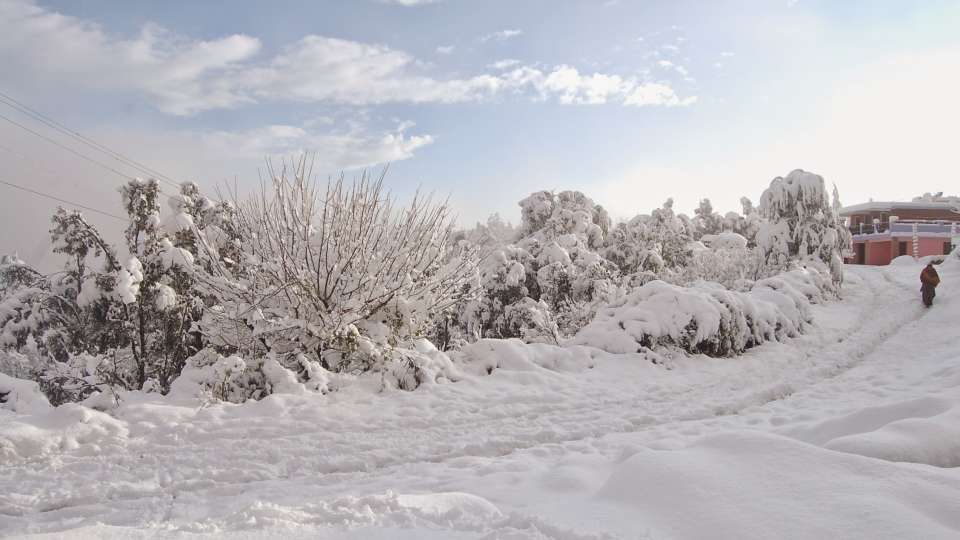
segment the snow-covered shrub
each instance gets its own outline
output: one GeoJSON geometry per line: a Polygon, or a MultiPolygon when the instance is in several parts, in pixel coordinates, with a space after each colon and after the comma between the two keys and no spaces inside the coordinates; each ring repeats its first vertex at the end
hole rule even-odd
{"type": "Polygon", "coordinates": [[[706,235],[700,240],[707,245],[697,249],[692,249],[686,265],[662,273],[663,280],[682,285],[702,281],[717,282],[731,289],[741,289],[745,287],[745,282],[753,278],[756,272],[756,261],[747,245],[747,240],[741,235],[731,232],[725,232],[718,235],[706,235]]]}
{"type": "Polygon", "coordinates": [[[555,311],[562,305],[572,302],[593,300],[598,287],[602,287],[616,274],[616,268],[598,254],[611,227],[610,219],[605,210],[580,192],[567,191],[557,194],[538,191],[520,202],[523,219],[521,230],[524,235],[515,244],[529,254],[535,262],[526,269],[535,273],[540,295],[531,295],[534,300],[543,300],[555,311]]]}
{"type": "Polygon", "coordinates": [[[811,322],[809,295],[815,297],[822,279],[818,271],[798,270],[794,272],[760,281],[747,292],[728,290],[720,284],[700,281],[683,287],[656,280],[633,291],[624,298],[600,310],[595,319],[574,336],[571,344],[595,347],[614,353],[642,352],[661,347],[675,347],[691,353],[700,353],[712,356],[730,356],[767,341],[796,336],[811,322]]]}
{"type": "Polygon", "coordinates": [[[566,191],[558,194],[538,191],[520,202],[523,219],[520,232],[526,234],[517,241],[517,247],[531,256],[525,269],[535,282],[528,286],[527,298],[518,301],[510,311],[511,327],[517,329],[501,337],[521,337],[530,342],[557,342],[560,334],[571,334],[576,331],[584,318],[580,312],[593,309],[605,301],[618,276],[617,266],[599,254],[611,228],[611,221],[605,210],[580,192],[566,191]],[[563,326],[555,327],[558,320],[563,326]]]}
{"type": "Polygon", "coordinates": [[[570,234],[576,235],[590,247],[599,248],[611,227],[611,221],[605,209],[581,192],[573,191],[565,191],[558,194],[547,191],[540,191],[532,194],[520,202],[522,222],[520,229],[520,237],[538,237],[542,240],[550,240],[563,235],[570,234]]]}
{"type": "Polygon", "coordinates": [[[505,337],[519,337],[529,343],[558,343],[560,339],[560,333],[553,312],[544,300],[536,301],[529,297],[525,297],[518,301],[507,306],[504,312],[505,337]]]}
{"type": "Polygon", "coordinates": [[[494,252],[484,259],[480,269],[480,294],[466,303],[460,310],[461,316],[468,338],[493,337],[499,338],[512,337],[519,337],[523,327],[509,321],[507,312],[510,306],[540,295],[540,287],[535,270],[537,266],[536,259],[525,250],[514,246],[507,246],[494,252]]]}
{"type": "Polygon", "coordinates": [[[31,358],[24,354],[15,350],[0,350],[0,373],[16,378],[23,379],[27,379],[32,376],[34,368],[34,363],[31,358]]]}
{"type": "Polygon", "coordinates": [[[603,252],[605,257],[616,265],[622,275],[629,275],[641,272],[650,272],[658,274],[667,269],[681,267],[686,264],[690,255],[689,247],[695,236],[696,224],[686,216],[674,214],[672,199],[668,199],[661,208],[653,210],[650,215],[639,215],[627,222],[618,224],[611,234],[603,252]]]}
{"type": "Polygon", "coordinates": [[[223,401],[240,402],[265,396],[268,392],[263,391],[269,387],[262,369],[262,362],[255,366],[248,366],[247,362],[235,355],[225,357],[210,349],[205,349],[187,359],[181,374],[171,385],[170,396],[185,398],[215,399],[223,401]]]}
{"type": "Polygon", "coordinates": [[[462,378],[462,374],[444,352],[440,351],[426,339],[416,339],[408,347],[395,350],[394,358],[381,373],[381,389],[386,390],[390,389],[413,390],[425,385],[429,386],[444,381],[456,382],[462,378]]]}
{"type": "Polygon", "coordinates": [[[301,394],[309,392],[326,393],[329,389],[332,374],[302,354],[282,362],[273,354],[253,359],[245,359],[236,355],[222,356],[212,349],[204,349],[188,359],[180,377],[173,384],[169,393],[176,397],[209,399],[239,403],[252,399],[259,399],[272,394],[301,394]]]}
{"type": "Polygon", "coordinates": [[[83,400],[95,394],[104,392],[113,387],[126,388],[125,382],[116,378],[118,366],[125,363],[123,351],[115,351],[111,356],[83,353],[71,355],[69,359],[63,362],[41,357],[36,359],[34,365],[33,379],[37,381],[41,389],[52,404],[56,405],[83,400]]]}
{"type": "Polygon", "coordinates": [[[740,201],[743,213],[729,212],[724,216],[722,230],[726,232],[732,232],[738,234],[747,240],[747,247],[752,248],[756,246],[756,237],[763,220],[759,212],[750,199],[746,197],[742,197],[740,201]]]}
{"type": "MultiPolygon", "coordinates": [[[[605,210],[581,193],[571,191],[554,193],[542,190],[520,201],[522,222],[515,237],[508,243],[507,229],[497,224],[500,233],[495,237],[484,235],[478,241],[484,243],[480,250],[486,254],[481,264],[475,298],[462,302],[441,318],[432,334],[444,348],[488,337],[501,338],[519,337],[532,342],[558,342],[562,334],[573,334],[587,318],[583,314],[606,301],[610,291],[616,290],[617,266],[599,255],[612,222],[605,210]],[[458,332],[451,331],[451,325],[457,326],[458,332]]],[[[476,232],[462,235],[466,242],[476,232]]]]}
{"type": "Polygon", "coordinates": [[[0,409],[6,409],[14,412],[27,414],[34,413],[40,413],[50,409],[51,405],[40,389],[39,385],[35,382],[13,377],[0,372],[0,409]]]}
{"type": "Polygon", "coordinates": [[[380,354],[372,364],[345,375],[338,375],[327,370],[318,362],[304,355],[282,358],[270,352],[262,357],[245,359],[236,355],[224,356],[211,349],[205,349],[189,359],[181,375],[172,385],[170,395],[179,398],[224,401],[239,403],[252,399],[259,399],[274,394],[326,393],[335,390],[337,384],[343,384],[343,377],[379,377],[379,390],[413,390],[421,386],[447,381],[457,381],[463,376],[446,354],[438,350],[427,340],[417,339],[387,353],[377,349],[368,349],[372,353],[380,354]]]}
{"type": "Polygon", "coordinates": [[[603,252],[604,257],[614,263],[623,275],[629,275],[641,272],[658,273],[664,269],[665,263],[647,228],[645,216],[637,216],[629,221],[620,223],[613,229],[603,252]]]}

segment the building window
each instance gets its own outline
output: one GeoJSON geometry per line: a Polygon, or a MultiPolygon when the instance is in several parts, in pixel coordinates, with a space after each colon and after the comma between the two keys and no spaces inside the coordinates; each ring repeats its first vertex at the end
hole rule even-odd
{"type": "Polygon", "coordinates": [[[898,241],[898,254],[899,256],[908,255],[908,242],[904,241],[900,241],[899,243],[898,241]]]}
{"type": "Polygon", "coordinates": [[[943,254],[947,255],[951,253],[952,251],[952,246],[951,242],[944,242],[943,249],[943,254]]]}

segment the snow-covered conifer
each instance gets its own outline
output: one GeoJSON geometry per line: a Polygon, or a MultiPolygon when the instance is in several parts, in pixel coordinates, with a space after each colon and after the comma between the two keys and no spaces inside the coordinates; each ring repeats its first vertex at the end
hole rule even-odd
{"type": "Polygon", "coordinates": [[[797,169],[785,177],[777,177],[763,193],[759,207],[761,214],[765,220],[758,233],[757,240],[762,265],[766,272],[770,273],[785,269],[791,260],[815,260],[829,267],[834,284],[839,285],[843,279],[843,265],[841,253],[849,234],[844,227],[835,207],[831,205],[822,176],[797,169]]]}

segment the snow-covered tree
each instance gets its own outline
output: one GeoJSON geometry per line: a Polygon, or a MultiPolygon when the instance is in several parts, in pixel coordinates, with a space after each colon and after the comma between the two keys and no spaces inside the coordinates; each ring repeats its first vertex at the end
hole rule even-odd
{"type": "Polygon", "coordinates": [[[215,260],[209,274],[203,276],[205,290],[215,301],[200,327],[221,350],[239,353],[246,358],[260,358],[269,353],[286,367],[303,372],[301,357],[321,368],[336,371],[384,371],[406,342],[429,331],[433,319],[470,292],[469,281],[476,271],[473,250],[456,251],[449,205],[436,203],[418,194],[406,207],[398,208],[383,186],[383,177],[373,179],[366,175],[351,184],[342,177],[319,189],[303,160],[278,171],[270,167],[271,179],[251,201],[235,204],[242,274],[215,260]]]}
{"type": "Polygon", "coordinates": [[[704,247],[692,250],[685,266],[669,269],[661,275],[663,280],[676,284],[688,285],[701,281],[706,281],[718,283],[729,289],[744,289],[755,275],[756,261],[747,245],[747,239],[736,233],[730,231],[703,237],[704,247]]]}
{"type": "Polygon", "coordinates": [[[827,193],[824,181],[821,176],[798,169],[783,177],[776,177],[762,195],[759,207],[760,213],[765,220],[758,233],[757,240],[763,272],[772,273],[786,268],[791,260],[818,261],[829,268],[834,282],[837,286],[843,281],[843,265],[841,253],[848,239],[848,233],[827,193]]]}
{"type": "Polygon", "coordinates": [[[699,204],[698,208],[694,210],[694,214],[693,223],[695,227],[695,238],[698,239],[706,235],[716,235],[723,231],[724,222],[724,218],[714,211],[711,203],[709,199],[702,199],[699,204]]]}
{"type": "Polygon", "coordinates": [[[603,252],[604,256],[618,267],[621,274],[627,276],[642,273],[654,276],[664,269],[664,262],[660,252],[660,246],[655,242],[653,234],[648,225],[650,216],[637,216],[629,221],[618,223],[614,228],[608,238],[607,244],[603,252]]]}
{"type": "MultiPolygon", "coordinates": [[[[530,287],[530,298],[538,303],[543,302],[562,324],[561,333],[572,333],[582,317],[567,316],[572,311],[595,310],[598,303],[605,302],[618,272],[617,266],[601,256],[600,252],[612,227],[612,223],[606,210],[581,192],[565,191],[558,194],[543,191],[534,193],[520,202],[522,212],[521,237],[515,245],[531,256],[532,262],[526,266],[527,273],[536,276],[536,285],[530,287]]],[[[524,302],[526,307],[534,307],[530,302],[524,302]]]]}

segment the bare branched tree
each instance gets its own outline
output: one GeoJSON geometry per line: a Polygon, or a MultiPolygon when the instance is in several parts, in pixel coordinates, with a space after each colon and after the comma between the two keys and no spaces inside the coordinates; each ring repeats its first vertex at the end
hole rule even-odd
{"type": "MultiPolygon", "coordinates": [[[[432,316],[459,301],[468,279],[476,273],[476,254],[468,251],[451,254],[457,248],[453,240],[454,225],[449,204],[417,193],[408,205],[399,208],[384,187],[384,174],[373,178],[366,173],[350,183],[341,176],[328,182],[325,189],[318,187],[306,157],[277,169],[268,162],[269,178],[253,198],[236,204],[235,218],[244,256],[234,270],[220,264],[210,264],[209,289],[222,305],[224,328],[246,327],[247,342],[281,354],[298,353],[314,355],[327,368],[326,351],[344,349],[345,336],[361,335],[375,343],[391,346],[406,338],[423,334],[432,316]]],[[[242,349],[243,332],[237,332],[237,349],[242,349]]]]}

